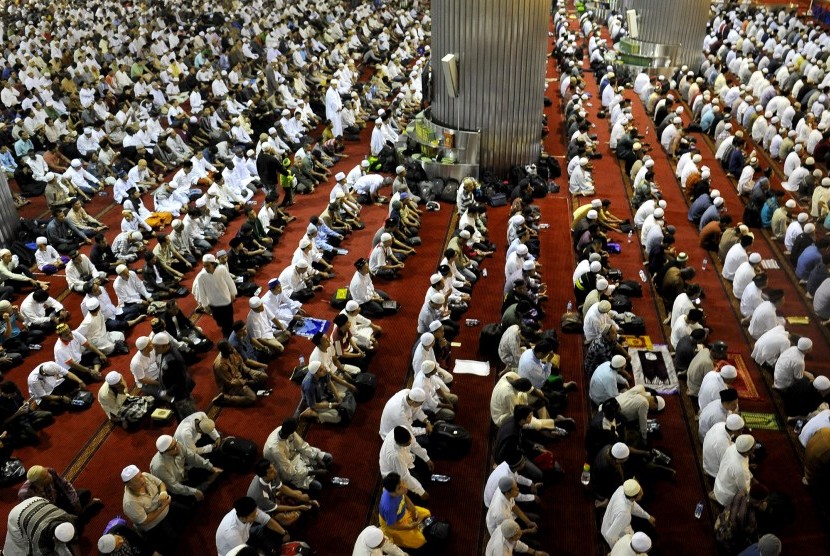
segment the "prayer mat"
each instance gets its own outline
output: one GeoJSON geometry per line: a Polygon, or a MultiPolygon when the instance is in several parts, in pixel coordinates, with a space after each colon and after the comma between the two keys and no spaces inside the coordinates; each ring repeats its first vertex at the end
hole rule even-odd
{"type": "Polygon", "coordinates": [[[620,337],[624,340],[628,348],[640,348],[650,350],[655,349],[650,338],[650,337],[645,335],[643,336],[621,335],[620,337]]]}
{"type": "Polygon", "coordinates": [[[489,362],[470,360],[457,359],[453,370],[453,374],[472,374],[478,376],[488,376],[490,373],[490,366],[489,362]]]}
{"type": "Polygon", "coordinates": [[[779,431],[783,430],[782,425],[776,414],[772,413],[752,412],[740,412],[740,414],[744,420],[745,424],[748,429],[755,429],[779,431]]]}
{"type": "Polygon", "coordinates": [[[757,400],[761,399],[748,370],[740,354],[736,353],[727,353],[726,364],[732,364],[737,370],[737,378],[731,387],[738,391],[739,399],[752,400],[757,400]]]}
{"type": "Polygon", "coordinates": [[[294,334],[310,339],[318,332],[324,333],[328,331],[331,323],[326,320],[307,317],[303,317],[302,321],[295,324],[292,328],[294,334]]]}
{"type": "Polygon", "coordinates": [[[654,390],[661,394],[676,394],[678,390],[678,379],[673,364],[672,358],[667,346],[658,344],[653,346],[653,349],[637,348],[629,348],[628,352],[631,358],[632,368],[636,384],[641,385],[654,390]]]}

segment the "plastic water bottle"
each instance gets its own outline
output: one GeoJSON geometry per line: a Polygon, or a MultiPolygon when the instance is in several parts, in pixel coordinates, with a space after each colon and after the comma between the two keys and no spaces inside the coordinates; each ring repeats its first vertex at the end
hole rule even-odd
{"type": "Polygon", "coordinates": [[[570,299],[567,303],[567,312],[572,312],[573,308],[573,303],[570,299]]]}
{"type": "Polygon", "coordinates": [[[632,243],[633,231],[630,230],[627,235],[627,241],[629,244],[632,243]]]}
{"type": "Polygon", "coordinates": [[[588,486],[590,482],[591,476],[590,469],[590,465],[586,463],[583,467],[583,469],[580,480],[584,486],[588,486]]]}
{"type": "Polygon", "coordinates": [[[641,280],[643,283],[647,282],[647,279],[645,271],[641,269],[639,272],[639,276],[641,280]]]}
{"type": "Polygon", "coordinates": [[[431,481],[433,482],[442,483],[446,483],[450,481],[450,476],[442,474],[432,474],[431,477],[431,481]]]}
{"type": "Polygon", "coordinates": [[[332,484],[333,484],[337,486],[347,486],[350,482],[348,478],[340,477],[333,477],[331,480],[332,484]]]}
{"type": "Polygon", "coordinates": [[[699,501],[696,506],[695,508],[694,515],[696,519],[700,519],[702,515],[704,507],[704,505],[703,501],[699,501]]]}
{"type": "Polygon", "coordinates": [[[805,422],[803,419],[798,419],[794,427],[794,432],[797,436],[798,435],[802,432],[805,422]]]}
{"type": "Polygon", "coordinates": [[[488,276],[488,272],[486,268],[484,269],[482,269],[482,275],[483,277],[487,277],[488,276]]]}
{"type": "Polygon", "coordinates": [[[299,362],[299,366],[305,366],[306,360],[304,356],[302,355],[300,355],[298,360],[299,362]]]}
{"type": "Polygon", "coordinates": [[[702,261],[702,270],[705,271],[707,270],[708,262],[708,258],[704,258],[702,261]]]}

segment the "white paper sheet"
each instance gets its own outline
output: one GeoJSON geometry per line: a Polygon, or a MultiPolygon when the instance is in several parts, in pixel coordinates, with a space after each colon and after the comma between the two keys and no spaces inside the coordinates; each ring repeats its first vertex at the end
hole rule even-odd
{"type": "Polygon", "coordinates": [[[490,373],[490,364],[486,362],[471,360],[467,360],[457,359],[453,371],[454,374],[472,374],[478,376],[488,376],[490,373]]]}

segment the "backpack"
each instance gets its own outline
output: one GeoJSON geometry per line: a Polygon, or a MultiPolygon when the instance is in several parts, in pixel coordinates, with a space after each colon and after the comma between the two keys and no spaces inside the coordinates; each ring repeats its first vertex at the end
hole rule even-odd
{"type": "Polygon", "coordinates": [[[459,425],[442,422],[439,422],[434,425],[433,430],[429,438],[429,452],[430,456],[438,459],[443,459],[458,460],[464,457],[470,450],[472,443],[472,437],[468,431],[459,425]]]}
{"type": "Polygon", "coordinates": [[[578,312],[565,312],[561,318],[561,329],[563,333],[574,334],[581,334],[583,331],[583,324],[581,316],[578,312]]]}
{"type": "Polygon", "coordinates": [[[639,298],[643,297],[642,286],[639,282],[632,280],[623,280],[619,284],[615,290],[616,294],[624,295],[628,297],[635,297],[639,298]]]}
{"type": "Polygon", "coordinates": [[[25,243],[35,242],[38,237],[46,235],[46,224],[38,220],[21,218],[20,221],[16,240],[25,243]]]}
{"type": "Polygon", "coordinates": [[[503,333],[503,329],[501,323],[491,323],[483,326],[479,336],[479,351],[481,355],[489,359],[497,357],[498,353],[498,347],[503,333]]]}
{"type": "Polygon", "coordinates": [[[450,179],[446,181],[443,191],[441,192],[440,199],[445,202],[450,203],[455,203],[457,199],[457,195],[458,191],[460,185],[458,181],[454,179],[450,179]]]}
{"type": "MultiPolygon", "coordinates": [[[[445,181],[441,178],[435,178],[431,181],[432,185],[432,190],[433,200],[438,200],[441,196],[444,190],[445,186],[445,181]]],[[[452,200],[455,202],[455,199],[452,200]]]]}
{"type": "Polygon", "coordinates": [[[422,181],[417,185],[419,195],[421,199],[424,203],[432,202],[436,200],[436,198],[433,187],[433,183],[429,181],[422,181]]]}
{"type": "Polygon", "coordinates": [[[223,439],[219,449],[219,454],[223,468],[227,468],[237,472],[246,472],[253,466],[258,454],[258,446],[252,441],[244,438],[236,437],[223,439]]]}
{"type": "Polygon", "coordinates": [[[27,268],[34,266],[36,261],[32,251],[23,241],[16,240],[9,245],[9,249],[13,254],[18,256],[19,264],[27,268]]]}

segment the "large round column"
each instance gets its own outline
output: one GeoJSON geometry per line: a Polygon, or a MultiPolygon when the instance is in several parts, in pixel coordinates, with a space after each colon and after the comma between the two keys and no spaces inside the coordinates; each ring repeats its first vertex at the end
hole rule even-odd
{"type": "Polygon", "coordinates": [[[545,88],[546,55],[550,0],[433,0],[431,4],[432,24],[431,58],[433,81],[432,121],[455,130],[481,131],[479,162],[481,169],[502,174],[513,165],[524,164],[536,159],[540,153],[541,125],[545,88]],[[449,53],[457,60],[457,97],[452,97],[448,92],[441,60],[449,53]]]}
{"type": "Polygon", "coordinates": [[[4,171],[0,171],[0,243],[7,244],[14,241],[19,225],[19,216],[11,193],[8,184],[7,177],[4,171]]]}

